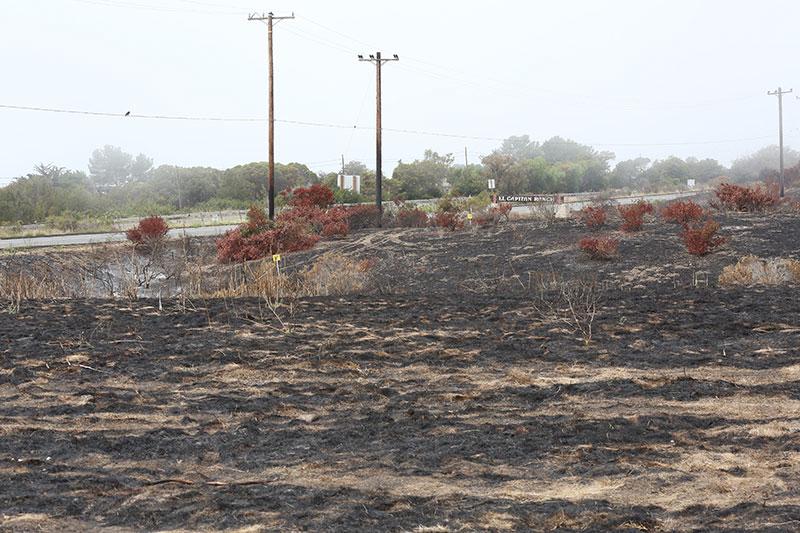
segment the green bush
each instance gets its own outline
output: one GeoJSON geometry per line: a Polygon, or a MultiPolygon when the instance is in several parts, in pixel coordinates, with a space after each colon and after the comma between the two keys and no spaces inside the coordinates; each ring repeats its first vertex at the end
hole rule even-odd
{"type": "Polygon", "coordinates": [[[334,187],[333,189],[334,193],[334,201],[338,204],[351,204],[366,203],[370,201],[366,196],[351,190],[334,187]]]}
{"type": "Polygon", "coordinates": [[[468,210],[473,211],[480,211],[490,206],[492,201],[491,196],[488,191],[482,191],[482,192],[474,196],[469,197],[464,203],[464,207],[468,210]]]}

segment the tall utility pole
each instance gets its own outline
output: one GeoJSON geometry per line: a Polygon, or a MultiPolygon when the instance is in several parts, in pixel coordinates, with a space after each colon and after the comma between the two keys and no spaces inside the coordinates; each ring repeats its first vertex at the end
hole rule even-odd
{"type": "Polygon", "coordinates": [[[288,19],[294,19],[294,13],[290,16],[276,16],[271,12],[259,15],[254,13],[248,16],[248,21],[266,21],[268,28],[268,52],[269,94],[268,98],[269,118],[268,117],[269,127],[268,170],[268,212],[270,220],[274,220],[275,208],[274,173],[275,168],[274,153],[274,88],[273,57],[273,31],[274,21],[278,21],[288,19]]]}
{"type": "Polygon", "coordinates": [[[779,139],[780,161],[780,197],[783,198],[784,194],[785,179],[784,172],[784,159],[783,136],[783,112],[782,99],[784,94],[792,93],[792,88],[784,92],[780,87],[775,91],[768,91],[768,95],[778,97],[779,121],[779,139]]]}
{"type": "Polygon", "coordinates": [[[382,112],[381,89],[382,82],[381,73],[382,65],[387,62],[392,61],[399,61],[398,55],[394,54],[392,58],[382,58],[381,53],[377,51],[375,55],[369,55],[367,59],[362,55],[358,55],[359,61],[368,61],[376,65],[376,203],[379,213],[379,225],[382,218],[383,209],[382,206],[382,112]]]}

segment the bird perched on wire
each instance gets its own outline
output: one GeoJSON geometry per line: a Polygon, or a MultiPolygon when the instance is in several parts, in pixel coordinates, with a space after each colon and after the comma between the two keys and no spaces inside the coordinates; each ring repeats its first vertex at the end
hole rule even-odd
{"type": "Polygon", "coordinates": [[[129,111],[127,111],[124,116],[127,117],[129,117],[131,114],[131,112],[129,111]]]}

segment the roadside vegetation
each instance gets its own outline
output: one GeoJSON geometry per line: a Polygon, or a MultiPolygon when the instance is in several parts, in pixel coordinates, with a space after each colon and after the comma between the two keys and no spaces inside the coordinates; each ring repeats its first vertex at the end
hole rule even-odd
{"type": "MultiPolygon", "coordinates": [[[[0,233],[4,236],[108,231],[114,220],[123,217],[245,210],[252,205],[264,205],[267,163],[254,162],[223,169],[166,165],[156,166],[144,153],[135,156],[111,145],[94,151],[89,160],[88,172],[66,169],[54,164],[39,164],[31,172],[0,189],[0,233]],[[34,230],[23,230],[22,225],[40,224],[34,230]]],[[[453,155],[426,150],[421,158],[410,162],[400,161],[384,185],[384,197],[403,201],[458,196],[466,197],[486,194],[487,179],[495,179],[498,193],[522,194],[595,193],[611,190],[626,192],[655,192],[683,188],[690,178],[700,187],[715,186],[722,176],[728,176],[734,184],[775,179],[772,146],[735,161],[728,169],[713,159],[675,158],[654,161],[644,158],[616,162],[612,167],[614,155],[558,136],[539,143],[523,135],[510,137],[477,164],[457,165],[453,155]]],[[[353,204],[371,201],[375,193],[374,172],[361,162],[351,161],[341,170],[346,174],[361,176],[361,193],[337,188],[337,173],[312,171],[307,165],[297,162],[276,165],[276,191],[285,192],[318,184],[325,185],[332,190],[335,204],[353,204]]],[[[787,177],[790,183],[800,178],[800,154],[787,148],[787,177]]],[[[742,202],[741,198],[726,197],[720,201],[742,202]]],[[[286,195],[277,198],[279,207],[284,206],[286,195]]]]}

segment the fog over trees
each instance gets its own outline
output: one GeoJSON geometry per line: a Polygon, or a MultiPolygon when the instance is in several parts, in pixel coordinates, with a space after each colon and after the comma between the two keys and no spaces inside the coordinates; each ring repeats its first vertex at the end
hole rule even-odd
{"type": "MultiPolygon", "coordinates": [[[[478,163],[466,165],[457,163],[453,154],[442,154],[430,149],[415,161],[399,161],[390,176],[385,179],[385,199],[415,199],[439,197],[448,194],[473,196],[487,189],[487,179],[493,178],[500,193],[552,193],[597,192],[606,190],[647,191],[673,190],[685,186],[688,179],[694,179],[698,185],[721,179],[737,182],[768,180],[777,177],[778,146],[769,146],[735,160],[729,168],[712,159],[670,157],[656,161],[645,157],[615,161],[615,154],[557,136],[539,143],[526,135],[510,136],[478,163]]],[[[225,169],[155,165],[145,154],[131,155],[119,147],[107,145],[94,151],[88,159],[87,171],[66,169],[53,164],[37,164],[31,172],[0,189],[0,222],[7,224],[44,222],[53,217],[109,217],[129,215],[168,214],[173,212],[241,208],[264,202],[267,162],[252,162],[225,169]]],[[[362,176],[361,194],[337,189],[337,173],[316,173],[302,162],[276,163],[276,188],[278,192],[315,183],[324,183],[334,190],[338,203],[368,202],[375,192],[375,173],[361,161],[345,163],[344,173],[362,176]]],[[[798,175],[800,152],[787,148],[784,153],[788,176],[798,175]]]]}

